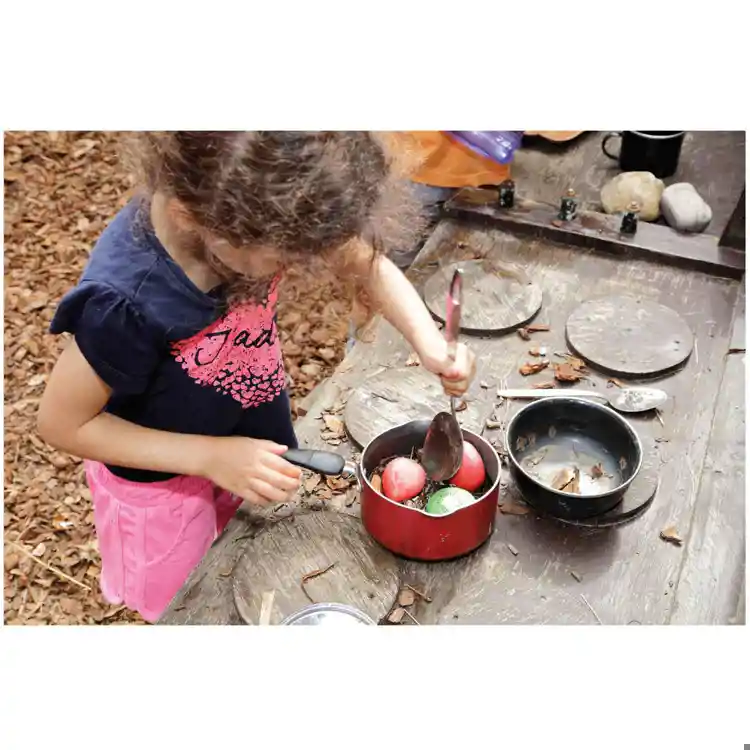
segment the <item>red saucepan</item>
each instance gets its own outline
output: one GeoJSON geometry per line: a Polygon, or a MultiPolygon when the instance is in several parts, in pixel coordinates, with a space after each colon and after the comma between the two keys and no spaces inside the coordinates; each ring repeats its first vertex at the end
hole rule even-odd
{"type": "Polygon", "coordinates": [[[347,461],[339,454],[322,451],[300,450],[288,451],[283,457],[296,465],[327,475],[349,474],[356,476],[361,495],[361,514],[365,528],[376,541],[395,554],[411,559],[426,561],[446,560],[462,556],[474,550],[484,543],[493,532],[499,495],[499,456],[487,441],[472,432],[462,430],[464,439],[475,446],[483,460],[488,478],[489,489],[473,503],[443,516],[432,515],[390,500],[374,489],[368,480],[372,472],[384,459],[400,455],[409,456],[413,449],[421,449],[430,424],[429,419],[407,423],[389,430],[374,438],[365,448],[358,464],[347,461]]]}

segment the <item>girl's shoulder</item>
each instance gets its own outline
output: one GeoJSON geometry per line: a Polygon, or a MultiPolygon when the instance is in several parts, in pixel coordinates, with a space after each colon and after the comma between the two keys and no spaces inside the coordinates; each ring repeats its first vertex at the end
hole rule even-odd
{"type": "Polygon", "coordinates": [[[138,201],[132,201],[117,214],[103,232],[94,247],[78,284],[64,299],[61,308],[71,301],[98,299],[110,306],[117,303],[133,310],[144,322],[168,335],[171,330],[185,327],[189,330],[206,322],[212,315],[217,302],[196,288],[172,259],[153,233],[138,201]]]}

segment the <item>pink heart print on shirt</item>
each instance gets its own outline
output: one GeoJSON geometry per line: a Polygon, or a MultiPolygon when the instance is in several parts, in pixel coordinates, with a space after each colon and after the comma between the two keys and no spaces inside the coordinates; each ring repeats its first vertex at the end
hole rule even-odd
{"type": "Polygon", "coordinates": [[[224,316],[193,337],[172,344],[172,353],[190,377],[200,385],[213,387],[217,392],[229,395],[246,408],[272,401],[284,390],[285,378],[281,349],[274,317],[274,312],[277,299],[277,285],[273,284],[265,304],[248,302],[234,307],[224,316]]]}

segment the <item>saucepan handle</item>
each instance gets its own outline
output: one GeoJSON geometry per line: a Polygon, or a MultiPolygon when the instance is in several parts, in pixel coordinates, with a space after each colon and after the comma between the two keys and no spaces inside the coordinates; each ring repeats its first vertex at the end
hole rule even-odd
{"type": "Polygon", "coordinates": [[[342,456],[334,452],[305,449],[291,449],[282,454],[282,458],[296,466],[327,476],[349,475],[355,477],[360,485],[359,470],[353,462],[347,460],[342,456]]]}
{"type": "Polygon", "coordinates": [[[335,476],[343,473],[346,467],[346,461],[343,456],[333,452],[304,449],[291,449],[282,454],[282,458],[295,465],[302,468],[325,475],[335,476]]]}

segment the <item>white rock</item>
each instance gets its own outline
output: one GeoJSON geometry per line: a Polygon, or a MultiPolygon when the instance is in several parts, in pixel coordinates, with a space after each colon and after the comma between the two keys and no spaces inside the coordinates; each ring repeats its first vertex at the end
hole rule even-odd
{"type": "Polygon", "coordinates": [[[675,229],[684,232],[700,233],[708,226],[712,218],[712,211],[710,207],[700,195],[692,184],[686,183],[677,183],[665,188],[661,198],[661,210],[668,224],[675,229]]]}
{"type": "Polygon", "coordinates": [[[631,203],[636,202],[640,207],[639,220],[654,221],[660,216],[660,201],[664,188],[664,183],[649,172],[625,172],[612,179],[602,188],[600,196],[603,208],[609,214],[621,213],[629,209],[631,203]]]}

